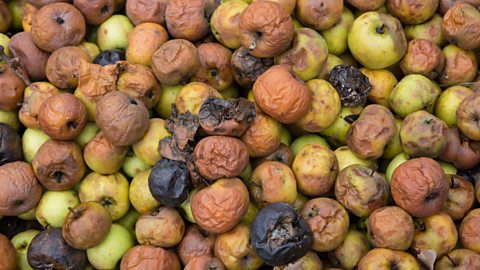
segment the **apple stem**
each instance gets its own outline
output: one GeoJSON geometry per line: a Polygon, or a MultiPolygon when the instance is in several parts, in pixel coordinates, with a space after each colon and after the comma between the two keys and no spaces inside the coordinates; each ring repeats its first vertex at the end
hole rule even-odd
{"type": "Polygon", "coordinates": [[[79,213],[72,208],[73,207],[68,207],[68,210],[77,218],[81,217],[80,216],[79,213]]]}
{"type": "Polygon", "coordinates": [[[19,61],[19,58],[12,58],[8,57],[5,53],[5,49],[4,47],[0,45],[0,59],[6,62],[19,78],[23,80],[26,86],[30,86],[31,82],[27,74],[21,69],[21,65],[19,61]]]}
{"type": "Polygon", "coordinates": [[[450,261],[453,266],[457,266],[456,265],[453,260],[449,255],[448,253],[444,255],[446,256],[445,257],[450,261]]]}

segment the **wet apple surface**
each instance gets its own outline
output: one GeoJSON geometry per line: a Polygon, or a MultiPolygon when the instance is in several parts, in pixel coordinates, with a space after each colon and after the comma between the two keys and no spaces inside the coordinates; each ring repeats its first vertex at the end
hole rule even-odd
{"type": "Polygon", "coordinates": [[[480,269],[480,91],[480,0],[44,0],[0,0],[0,270],[104,269],[137,270],[472,270],[480,269]]]}

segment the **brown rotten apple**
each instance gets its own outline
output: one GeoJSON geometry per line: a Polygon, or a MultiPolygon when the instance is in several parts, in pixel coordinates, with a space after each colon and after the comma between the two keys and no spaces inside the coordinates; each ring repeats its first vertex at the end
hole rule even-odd
{"type": "Polygon", "coordinates": [[[151,69],[143,65],[137,64],[133,65],[127,64],[125,68],[118,78],[117,85],[117,91],[125,92],[132,97],[138,98],[144,103],[147,108],[151,108],[155,106],[158,102],[160,98],[162,90],[161,86],[157,81],[151,69]]]}
{"type": "Polygon", "coordinates": [[[182,240],[178,245],[177,250],[177,254],[179,255],[181,262],[185,265],[195,257],[204,256],[212,256],[213,254],[214,247],[216,236],[212,234],[207,233],[201,229],[198,225],[192,224],[186,230],[184,236],[182,240]]]}
{"type": "Polygon", "coordinates": [[[456,249],[448,253],[448,256],[444,256],[439,259],[435,265],[435,270],[466,269],[464,270],[470,269],[474,269],[480,265],[480,254],[474,251],[467,249],[456,249]]]}
{"type": "Polygon", "coordinates": [[[439,5],[439,0],[387,0],[386,3],[387,6],[392,15],[398,18],[402,23],[409,24],[418,24],[423,22],[429,19],[434,14],[437,9],[439,5]]]}
{"type": "Polygon", "coordinates": [[[54,51],[48,59],[46,66],[46,75],[49,81],[57,87],[63,89],[71,88],[75,88],[78,84],[80,75],[79,66],[82,61],[91,62],[90,56],[82,49],[80,47],[72,46],[66,46],[54,51]]]}
{"type": "Polygon", "coordinates": [[[77,137],[83,130],[87,122],[87,112],[84,104],[72,94],[66,92],[62,92],[54,95],[45,100],[40,107],[38,115],[38,119],[40,127],[50,138],[57,140],[71,140],[77,137]]]}
{"type": "Polygon", "coordinates": [[[349,4],[360,10],[365,11],[373,11],[378,9],[384,5],[385,4],[385,0],[346,0],[349,4]]]}
{"type": "Polygon", "coordinates": [[[107,19],[114,13],[115,9],[115,0],[74,0],[73,5],[81,12],[85,19],[86,23],[93,25],[99,25],[107,19]]]}
{"type": "Polygon", "coordinates": [[[136,26],[128,36],[128,45],[125,53],[126,55],[126,60],[133,64],[139,64],[150,67],[152,62],[152,57],[156,50],[163,44],[168,41],[168,34],[164,27],[158,24],[154,23],[143,23],[136,26]]]}
{"type": "Polygon", "coordinates": [[[74,142],[70,141],[56,141],[51,139],[42,144],[42,145],[37,152],[32,163],[33,170],[39,181],[43,186],[49,190],[67,190],[73,188],[76,184],[82,180],[85,172],[85,164],[84,162],[81,148],[74,142]]]}
{"type": "Polygon", "coordinates": [[[274,63],[274,58],[262,58],[256,57],[250,54],[248,49],[242,46],[235,51],[232,56],[231,61],[231,66],[234,79],[239,85],[246,89],[251,89],[253,86],[257,78],[270,68],[274,63]]]}
{"type": "Polygon", "coordinates": [[[123,257],[120,264],[120,270],[134,270],[157,269],[180,270],[181,268],[180,262],[176,254],[169,250],[164,249],[160,247],[156,247],[144,245],[137,245],[129,250],[123,257]]]}
{"type": "Polygon", "coordinates": [[[460,134],[459,130],[456,128],[451,128],[448,130],[447,141],[447,146],[444,152],[441,154],[440,159],[449,162],[453,163],[457,168],[462,170],[471,169],[480,163],[480,153],[478,153],[472,149],[471,142],[468,138],[460,134]]]}
{"type": "Polygon", "coordinates": [[[421,39],[414,39],[408,43],[408,48],[406,53],[404,57],[400,62],[400,66],[402,70],[405,75],[412,74],[420,74],[425,76],[431,79],[435,79],[443,71],[445,63],[445,57],[439,46],[432,42],[427,40],[421,39]]]}
{"type": "Polygon", "coordinates": [[[97,103],[97,107],[95,119],[98,127],[103,131],[103,135],[115,146],[127,146],[141,139],[148,129],[149,123],[149,119],[148,110],[140,100],[132,97],[122,92],[111,92],[102,97],[97,103]]]}
{"type": "Polygon", "coordinates": [[[238,178],[232,178],[230,179],[222,179],[218,180],[213,184],[206,188],[200,190],[193,195],[191,202],[191,208],[194,219],[201,228],[211,233],[223,233],[232,229],[241,219],[248,210],[249,200],[249,196],[248,191],[243,182],[238,178]]]}
{"type": "Polygon", "coordinates": [[[450,190],[449,188],[448,198],[443,208],[443,211],[450,215],[453,220],[459,220],[463,218],[470,210],[473,206],[475,202],[475,190],[473,184],[467,180],[459,176],[455,175],[448,175],[450,190]]]}
{"type": "Polygon", "coordinates": [[[459,229],[459,233],[461,241],[464,247],[480,253],[480,225],[479,227],[480,219],[480,209],[474,209],[468,213],[462,221],[459,229]]]}
{"type": "Polygon", "coordinates": [[[154,209],[148,213],[142,215],[135,224],[135,231],[136,237],[139,243],[143,245],[150,245],[168,248],[177,245],[183,237],[185,229],[185,224],[180,214],[176,209],[167,207],[160,207],[154,209]]]}
{"type": "Polygon", "coordinates": [[[202,82],[220,91],[227,89],[233,83],[233,77],[231,69],[231,61],[232,53],[228,49],[217,43],[205,43],[197,47],[200,63],[200,68],[197,73],[193,76],[192,81],[202,82]]]}
{"type": "Polygon", "coordinates": [[[132,22],[136,25],[147,22],[156,23],[165,26],[165,15],[167,6],[170,1],[168,0],[127,0],[125,5],[126,9],[126,14],[132,22]]]}
{"type": "Polygon", "coordinates": [[[256,1],[248,6],[241,14],[239,28],[239,37],[242,44],[253,56],[260,57],[271,57],[276,56],[287,50],[294,36],[294,26],[290,15],[277,3],[270,1],[256,1]]]}
{"type": "Polygon", "coordinates": [[[406,250],[411,245],[414,235],[414,224],[410,215],[398,206],[387,206],[375,210],[368,218],[367,222],[368,238],[374,247],[385,248],[402,251],[406,250]]]}
{"type": "Polygon", "coordinates": [[[21,32],[14,35],[11,39],[9,45],[9,49],[13,56],[19,58],[20,64],[26,71],[30,79],[35,80],[43,80],[46,76],[46,64],[50,55],[50,54],[42,50],[36,46],[33,40],[31,33],[27,32],[21,32]]]}
{"type": "Polygon", "coordinates": [[[476,90],[476,92],[463,100],[456,112],[457,120],[457,125],[462,134],[472,140],[480,140],[480,106],[479,108],[480,100],[480,92],[476,90]]]}
{"type": "Polygon", "coordinates": [[[335,25],[336,22],[340,20],[343,8],[343,0],[297,0],[296,11],[296,15],[299,20],[303,25],[310,26],[316,30],[326,30],[335,25]]]}
{"type": "Polygon", "coordinates": [[[38,47],[43,50],[49,52],[53,52],[58,49],[65,46],[76,45],[80,43],[84,37],[86,32],[86,25],[85,20],[81,12],[72,5],[65,3],[54,3],[41,7],[33,18],[31,31],[33,40],[38,47]]]}
{"type": "Polygon", "coordinates": [[[19,119],[22,123],[22,124],[28,128],[33,128],[38,129],[40,128],[38,120],[38,116],[39,110],[43,102],[50,97],[58,93],[59,91],[56,87],[49,83],[45,82],[37,82],[33,83],[25,89],[24,98],[21,108],[19,112],[19,119]]]}
{"type": "Polygon", "coordinates": [[[0,166],[0,176],[1,174],[0,183],[3,189],[0,189],[0,216],[13,216],[22,214],[34,208],[40,199],[42,192],[42,187],[35,177],[35,176],[30,164],[25,162],[17,161],[0,166]]]}
{"type": "Polygon", "coordinates": [[[260,109],[275,119],[282,123],[294,123],[306,115],[310,108],[312,101],[312,93],[305,83],[293,73],[289,67],[284,65],[277,65],[270,68],[257,79],[253,87],[253,93],[255,102],[260,109]]]}
{"type": "Polygon", "coordinates": [[[25,82],[19,77],[17,75],[13,69],[6,64],[0,64],[0,110],[9,111],[15,110],[20,104],[23,100],[25,87],[26,87],[25,82]]]}
{"type": "Polygon", "coordinates": [[[457,2],[445,13],[443,21],[443,29],[447,40],[465,50],[472,50],[480,47],[480,12],[474,6],[464,2],[457,2]]]}
{"type": "Polygon", "coordinates": [[[281,142],[282,130],[282,126],[279,122],[258,110],[257,109],[256,115],[252,122],[250,127],[241,137],[242,142],[247,146],[248,152],[251,157],[261,157],[266,156],[272,153],[280,146],[281,142]]]}
{"type": "Polygon", "coordinates": [[[249,162],[248,150],[243,142],[236,138],[224,136],[209,136],[199,141],[194,150],[194,161],[201,175],[212,181],[222,178],[229,178],[239,176],[246,168],[249,162]]]}
{"type": "Polygon", "coordinates": [[[215,257],[205,256],[194,257],[187,265],[186,263],[184,270],[189,270],[206,269],[225,270],[225,268],[223,264],[219,259],[215,257]]]}
{"type": "Polygon", "coordinates": [[[191,77],[197,73],[200,67],[200,63],[197,49],[190,41],[183,39],[175,39],[164,42],[152,56],[152,69],[156,77],[160,83],[168,85],[175,85],[180,83],[184,84],[189,81],[191,77]]]}
{"type": "Polygon", "coordinates": [[[399,165],[393,173],[391,180],[391,193],[396,204],[412,215],[420,218],[429,216],[439,212],[447,201],[449,188],[448,183],[448,179],[440,165],[433,159],[424,157],[409,160],[399,165]]]}
{"type": "Polygon", "coordinates": [[[472,81],[477,75],[478,65],[477,60],[475,55],[472,51],[464,50],[452,44],[449,44],[443,48],[443,52],[446,60],[444,69],[441,76],[439,78],[440,83],[449,85],[472,81]]]}
{"type": "Polygon", "coordinates": [[[12,270],[16,269],[17,264],[21,263],[17,261],[17,253],[15,248],[11,241],[4,235],[0,233],[0,260],[2,264],[0,269],[5,270],[12,270]]]}

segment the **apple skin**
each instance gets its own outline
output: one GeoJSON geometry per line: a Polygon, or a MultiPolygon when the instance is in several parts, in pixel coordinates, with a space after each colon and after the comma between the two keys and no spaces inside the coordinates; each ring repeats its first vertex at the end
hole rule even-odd
{"type": "Polygon", "coordinates": [[[129,231],[125,228],[118,224],[114,223],[105,239],[97,246],[87,250],[87,256],[90,263],[97,269],[115,269],[115,266],[119,263],[123,256],[128,250],[134,246],[134,241],[129,231]]]}
{"type": "Polygon", "coordinates": [[[0,123],[2,123],[6,124],[10,126],[17,131],[19,130],[20,126],[20,122],[17,111],[10,111],[0,110],[0,123]]]}
{"type": "Polygon", "coordinates": [[[356,230],[349,230],[343,242],[340,246],[335,249],[334,254],[336,258],[344,269],[351,270],[357,265],[360,260],[370,249],[370,245],[366,236],[362,233],[356,230]]]}
{"type": "Polygon", "coordinates": [[[120,219],[116,222],[118,224],[127,229],[130,233],[135,242],[137,243],[135,231],[135,225],[141,214],[136,211],[132,206],[127,213],[120,219]]]}
{"type": "Polygon", "coordinates": [[[401,251],[395,251],[387,249],[381,248],[374,248],[367,253],[360,261],[358,265],[358,270],[389,270],[393,269],[398,270],[419,270],[421,269],[419,265],[415,259],[411,254],[401,251]]]}
{"type": "Polygon", "coordinates": [[[452,86],[443,91],[438,98],[436,103],[435,110],[435,114],[438,118],[442,120],[447,124],[449,128],[456,127],[457,123],[457,119],[456,114],[457,110],[464,99],[471,95],[473,92],[470,88],[463,86],[452,86]]]}
{"type": "Polygon", "coordinates": [[[386,159],[391,159],[398,155],[398,154],[402,153],[403,149],[401,144],[400,135],[400,131],[402,123],[402,119],[395,119],[395,121],[397,125],[397,132],[394,136],[392,140],[385,146],[384,151],[383,158],[386,159]]]}
{"type": "Polygon", "coordinates": [[[404,31],[405,29],[405,34],[408,40],[417,39],[423,39],[428,40],[436,44],[441,47],[446,44],[446,40],[442,28],[443,18],[440,14],[436,14],[427,21],[421,24],[409,25],[405,26],[404,31]]]}
{"type": "Polygon", "coordinates": [[[352,25],[355,18],[354,14],[348,9],[349,8],[344,7],[340,20],[332,27],[328,29],[321,32],[321,34],[324,38],[327,44],[329,53],[335,55],[340,55],[345,52],[348,48],[348,33],[350,30],[352,25]]]}
{"type": "Polygon", "coordinates": [[[405,162],[410,159],[409,155],[403,152],[399,154],[392,159],[389,164],[386,171],[386,179],[389,184],[391,183],[391,178],[395,169],[401,164],[405,162]]]}
{"type": "Polygon", "coordinates": [[[475,190],[473,184],[467,180],[459,176],[455,175],[448,175],[450,189],[449,190],[447,202],[445,204],[442,211],[448,213],[454,221],[460,220],[470,211],[473,206],[475,202],[475,190]]]}
{"type": "Polygon", "coordinates": [[[309,135],[305,135],[301,136],[294,140],[290,146],[290,148],[294,154],[295,157],[302,149],[308,145],[315,144],[319,144],[324,146],[330,149],[330,147],[325,139],[318,135],[312,134],[307,134],[309,135]]]}
{"type": "Polygon", "coordinates": [[[36,219],[36,209],[35,207],[30,210],[26,212],[19,215],[17,216],[21,219],[29,221],[35,221],[36,219]]]}
{"type": "Polygon", "coordinates": [[[435,266],[435,270],[462,270],[477,269],[478,265],[480,265],[480,254],[468,249],[456,249],[447,254],[449,256],[443,256],[437,261],[435,266]]]}
{"type": "Polygon", "coordinates": [[[17,269],[22,270],[32,270],[32,269],[29,264],[27,258],[27,254],[28,248],[30,244],[33,239],[40,231],[36,230],[26,230],[15,235],[11,240],[11,241],[17,252],[17,269]]]}
{"type": "Polygon", "coordinates": [[[329,143],[336,147],[346,145],[347,139],[347,133],[351,126],[351,123],[346,121],[347,116],[355,115],[359,115],[363,108],[361,107],[350,107],[342,106],[340,113],[335,121],[327,128],[319,133],[326,138],[329,143]]]}
{"type": "Polygon", "coordinates": [[[191,223],[196,223],[195,219],[193,216],[191,208],[191,200],[194,195],[198,190],[199,189],[193,189],[193,190],[189,192],[189,196],[188,197],[180,206],[180,207],[183,211],[182,210],[182,215],[185,219],[191,223]]]}
{"type": "Polygon", "coordinates": [[[405,55],[407,48],[407,41],[401,23],[394,17],[384,13],[376,12],[367,12],[356,18],[348,35],[348,44],[351,52],[356,59],[364,66],[371,69],[381,69],[392,65],[399,61],[405,55]]]}
{"type": "Polygon", "coordinates": [[[61,228],[66,217],[69,212],[69,207],[73,208],[80,203],[78,195],[75,191],[71,190],[65,191],[48,191],[44,192],[36,208],[36,212],[35,212],[37,220],[42,226],[50,226],[56,228],[61,228]]]}
{"type": "Polygon", "coordinates": [[[98,133],[99,129],[94,122],[88,122],[87,124],[80,134],[80,135],[75,138],[75,142],[83,149],[88,142],[95,137],[96,134],[98,133]]]}
{"type": "Polygon", "coordinates": [[[97,43],[101,51],[112,49],[126,49],[128,44],[128,34],[133,30],[134,26],[127,16],[117,14],[110,17],[99,26],[97,30],[97,43]]]}
{"type": "Polygon", "coordinates": [[[135,155],[133,151],[129,151],[126,155],[123,162],[122,169],[123,171],[128,177],[133,178],[139,173],[149,169],[153,167],[149,165],[144,162],[135,155]]]}
{"type": "Polygon", "coordinates": [[[175,85],[171,86],[167,85],[162,85],[162,92],[159,101],[155,107],[155,110],[161,118],[165,119],[169,119],[171,114],[172,108],[172,104],[174,104],[176,100],[178,93],[182,90],[183,86],[184,85],[175,85]]]}
{"type": "Polygon", "coordinates": [[[435,250],[436,254],[444,254],[454,249],[458,239],[458,233],[452,218],[446,213],[442,212],[423,219],[419,219],[415,220],[416,229],[411,246],[412,249],[420,251],[427,250],[435,250]]]}
{"type": "Polygon", "coordinates": [[[135,154],[140,159],[147,164],[153,166],[159,161],[161,157],[158,150],[159,144],[163,138],[171,136],[171,134],[166,128],[166,120],[158,118],[153,118],[149,120],[150,122],[149,127],[147,131],[143,137],[138,141],[134,143],[132,147],[135,154]]]}
{"type": "Polygon", "coordinates": [[[328,79],[329,75],[331,70],[336,66],[339,65],[344,64],[343,60],[337,56],[332,54],[328,54],[327,59],[320,72],[317,77],[317,79],[329,80],[328,79]]]}
{"type": "Polygon", "coordinates": [[[24,133],[22,139],[22,143],[23,155],[25,159],[25,161],[31,164],[38,150],[43,144],[45,142],[50,139],[48,135],[46,135],[43,131],[39,129],[35,129],[27,128],[24,133]]]}
{"type": "Polygon", "coordinates": [[[387,69],[373,70],[362,67],[360,70],[364,75],[368,77],[369,81],[372,86],[372,89],[368,97],[368,100],[373,103],[379,104],[385,106],[386,108],[390,108],[390,103],[389,103],[391,92],[398,82],[397,78],[395,76],[392,72],[387,69]]]}
{"type": "Polygon", "coordinates": [[[348,147],[349,146],[342,146],[338,148],[334,151],[334,152],[337,158],[339,165],[339,172],[343,170],[345,168],[349,166],[354,164],[358,164],[366,166],[370,168],[376,168],[377,165],[375,160],[366,160],[358,158],[348,147]]]}
{"type": "Polygon", "coordinates": [[[238,35],[239,27],[239,18],[243,11],[248,5],[245,1],[237,0],[231,1],[224,1],[213,13],[210,22],[211,31],[217,40],[223,45],[231,49],[236,49],[242,46],[238,35]]]}
{"type": "Polygon", "coordinates": [[[122,174],[118,172],[114,174],[107,175],[103,175],[93,172],[86,176],[80,185],[79,196],[81,202],[94,201],[103,205],[110,213],[113,221],[117,221],[127,213],[130,205],[129,198],[129,183],[126,178],[122,174]]]}

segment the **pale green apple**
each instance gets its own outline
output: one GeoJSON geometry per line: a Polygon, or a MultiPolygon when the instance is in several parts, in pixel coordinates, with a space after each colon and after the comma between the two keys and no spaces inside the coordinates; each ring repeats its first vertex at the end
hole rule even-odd
{"type": "Polygon", "coordinates": [[[124,159],[128,151],[128,146],[116,146],[111,143],[105,138],[104,134],[101,130],[100,132],[96,134],[94,138],[89,141],[84,148],[83,155],[85,162],[90,169],[100,174],[112,174],[118,171],[122,167],[124,159]]]}
{"type": "Polygon", "coordinates": [[[15,235],[11,240],[11,241],[17,252],[17,269],[20,270],[33,270],[30,266],[27,259],[27,254],[28,248],[30,244],[33,239],[40,231],[36,230],[26,230],[15,235]]]}
{"type": "Polygon", "coordinates": [[[348,34],[352,26],[355,19],[354,15],[348,8],[344,7],[340,20],[332,27],[328,29],[321,32],[321,34],[324,38],[327,44],[329,53],[335,55],[340,55],[345,52],[348,48],[348,34]]]}
{"type": "Polygon", "coordinates": [[[11,56],[11,54],[9,48],[10,38],[6,35],[2,33],[0,33],[0,46],[3,46],[4,48],[4,52],[5,52],[7,56],[11,56]]]}
{"type": "Polygon", "coordinates": [[[253,167],[250,161],[248,165],[245,169],[239,176],[239,178],[241,178],[247,186],[250,184],[250,179],[253,172],[253,167]]]}
{"type": "Polygon", "coordinates": [[[321,70],[317,77],[319,79],[328,80],[330,73],[330,72],[335,66],[339,65],[344,64],[343,60],[337,56],[332,54],[329,54],[327,58],[327,60],[321,69],[321,70]]]}
{"type": "Polygon", "coordinates": [[[136,211],[133,207],[130,207],[129,211],[120,219],[116,222],[116,223],[122,226],[127,229],[130,233],[135,242],[136,242],[135,230],[135,226],[137,221],[141,215],[141,214],[136,211]]]}
{"type": "Polygon", "coordinates": [[[133,178],[139,173],[149,169],[152,167],[144,162],[135,155],[133,151],[129,151],[126,155],[123,162],[122,167],[123,172],[128,176],[128,177],[133,178]]]}
{"type": "Polygon", "coordinates": [[[392,91],[390,97],[390,106],[398,116],[405,117],[409,114],[420,110],[424,110],[433,113],[436,101],[442,90],[433,82],[428,78],[422,75],[416,74],[406,75],[403,79],[402,78],[392,91]]]}
{"type": "Polygon", "coordinates": [[[127,16],[117,14],[110,17],[99,26],[97,30],[97,43],[101,51],[112,49],[126,49],[128,44],[128,37],[129,33],[133,30],[134,26],[133,24],[127,16]]]}
{"type": "Polygon", "coordinates": [[[210,20],[210,24],[211,30],[218,42],[231,49],[236,49],[242,46],[239,37],[239,18],[243,11],[248,5],[245,1],[239,0],[233,0],[231,1],[225,2],[216,8],[212,15],[210,20]]]}
{"type": "Polygon", "coordinates": [[[198,189],[192,189],[194,190],[190,191],[188,198],[180,205],[180,207],[182,210],[182,215],[185,219],[191,223],[196,223],[195,219],[192,213],[191,204],[191,200],[194,194],[197,193],[198,189]]]}
{"type": "Polygon", "coordinates": [[[88,122],[85,127],[80,134],[80,135],[75,138],[75,142],[83,149],[88,142],[95,137],[96,134],[98,133],[99,129],[94,122],[88,122]]]}
{"type": "Polygon", "coordinates": [[[348,45],[353,56],[364,66],[371,69],[381,69],[392,65],[399,61],[405,55],[407,48],[407,41],[401,23],[394,17],[385,13],[377,12],[368,12],[361,15],[354,21],[351,29],[348,35],[348,45]]]}
{"type": "Polygon", "coordinates": [[[79,47],[85,51],[90,57],[92,60],[96,58],[100,53],[100,50],[96,44],[92,42],[84,41],[77,46],[79,47]]]}
{"type": "Polygon", "coordinates": [[[124,216],[128,211],[130,206],[129,197],[129,183],[126,178],[122,174],[118,172],[114,174],[107,175],[103,175],[93,172],[86,176],[80,185],[79,196],[81,202],[94,201],[103,205],[110,213],[113,221],[117,220],[124,216]]]}
{"type": "Polygon", "coordinates": [[[130,184],[129,193],[129,198],[132,205],[139,213],[146,213],[161,205],[153,196],[150,191],[149,184],[148,180],[151,172],[151,168],[138,174],[134,177],[130,184]]]}
{"type": "Polygon", "coordinates": [[[47,135],[42,131],[38,129],[33,129],[27,128],[24,133],[22,139],[22,143],[23,155],[25,159],[26,162],[31,163],[41,145],[49,139],[48,135],[47,135]]]}
{"type": "Polygon", "coordinates": [[[161,118],[165,119],[169,119],[171,114],[172,108],[172,104],[175,104],[176,98],[178,94],[182,89],[184,85],[176,85],[172,86],[166,85],[162,85],[162,92],[159,101],[155,107],[155,110],[161,118]]]}
{"type": "Polygon", "coordinates": [[[390,162],[386,170],[386,179],[389,184],[391,183],[391,178],[395,169],[401,164],[409,160],[410,159],[409,155],[403,152],[393,158],[390,162]]]}
{"type": "Polygon", "coordinates": [[[336,258],[340,263],[343,268],[349,270],[353,269],[357,265],[360,260],[370,249],[370,245],[366,236],[362,233],[356,230],[351,229],[348,232],[342,244],[335,249],[334,252],[336,258]]]}
{"type": "Polygon", "coordinates": [[[120,261],[125,253],[134,246],[134,240],[131,235],[127,229],[118,224],[114,223],[105,239],[97,246],[87,250],[87,254],[88,260],[91,264],[91,265],[97,269],[114,269],[120,261]]]}
{"type": "Polygon", "coordinates": [[[35,207],[26,212],[22,214],[18,215],[19,218],[25,220],[29,220],[33,221],[36,220],[36,209],[35,207]]]}
{"type": "Polygon", "coordinates": [[[290,147],[295,156],[305,147],[308,145],[313,144],[319,144],[324,146],[330,149],[330,147],[326,140],[322,137],[318,135],[312,134],[308,134],[299,137],[293,141],[290,147]]]}
{"type": "Polygon", "coordinates": [[[88,121],[92,121],[91,122],[95,121],[96,109],[96,102],[88,98],[77,88],[74,92],[74,95],[79,99],[80,99],[85,106],[87,111],[87,115],[88,121]]]}
{"type": "Polygon", "coordinates": [[[18,131],[20,127],[20,123],[17,111],[8,111],[0,110],[0,123],[2,123],[6,124],[10,126],[14,129],[18,131]]]}
{"type": "Polygon", "coordinates": [[[246,212],[241,221],[243,223],[248,225],[252,223],[259,211],[259,210],[251,200],[249,203],[249,204],[247,212],[246,212]]]}
{"type": "Polygon", "coordinates": [[[400,131],[402,124],[402,120],[400,119],[395,119],[397,126],[397,131],[394,136],[392,140],[386,145],[384,149],[383,158],[388,159],[392,159],[403,151],[403,150],[400,139],[400,131]]]}
{"type": "Polygon", "coordinates": [[[36,212],[35,212],[37,221],[43,226],[48,226],[56,228],[62,227],[65,218],[69,212],[69,209],[74,207],[81,202],[80,201],[76,192],[72,190],[65,191],[48,191],[44,192],[36,208],[36,212]]]}
{"type": "Polygon", "coordinates": [[[295,74],[303,80],[306,81],[310,80],[316,77],[320,72],[327,59],[329,53],[327,44],[322,36],[314,30],[310,28],[296,28],[291,48],[280,55],[274,58],[275,64],[284,64],[290,66],[295,74]]]}
{"type": "Polygon", "coordinates": [[[456,175],[458,170],[453,164],[443,161],[439,160],[436,160],[442,168],[445,174],[449,175],[456,175]]]}
{"type": "Polygon", "coordinates": [[[471,89],[464,86],[452,86],[443,91],[438,98],[435,108],[435,114],[438,118],[442,120],[450,127],[456,127],[457,122],[456,115],[457,110],[463,100],[473,93],[471,89]]]}
{"type": "Polygon", "coordinates": [[[346,119],[351,118],[355,116],[359,116],[363,108],[361,107],[348,107],[342,106],[340,113],[334,122],[326,129],[321,131],[320,134],[326,138],[329,143],[336,147],[346,145],[347,135],[349,129],[351,125],[351,122],[347,122],[346,119]]]}
{"type": "Polygon", "coordinates": [[[444,254],[449,252],[455,248],[458,238],[458,233],[455,224],[450,215],[442,212],[422,219],[418,219],[415,221],[416,225],[416,229],[411,246],[412,249],[420,251],[429,250],[434,250],[438,254],[444,254]]]}
{"type": "Polygon", "coordinates": [[[404,29],[406,37],[410,40],[415,39],[423,39],[431,41],[439,46],[443,46],[447,42],[444,35],[442,26],[443,22],[443,18],[440,14],[436,14],[426,22],[419,24],[407,25],[404,29]]]}
{"type": "Polygon", "coordinates": [[[342,146],[333,151],[337,158],[339,166],[339,171],[341,171],[345,168],[349,166],[354,164],[358,164],[362,165],[375,169],[377,165],[375,160],[366,160],[358,158],[348,147],[349,146],[342,146]]]}
{"type": "Polygon", "coordinates": [[[161,157],[158,149],[160,141],[165,138],[171,136],[171,134],[166,128],[166,123],[165,119],[155,118],[150,119],[149,127],[147,131],[143,137],[138,141],[134,143],[132,147],[134,152],[137,157],[147,164],[153,166],[159,161],[161,157]]]}

